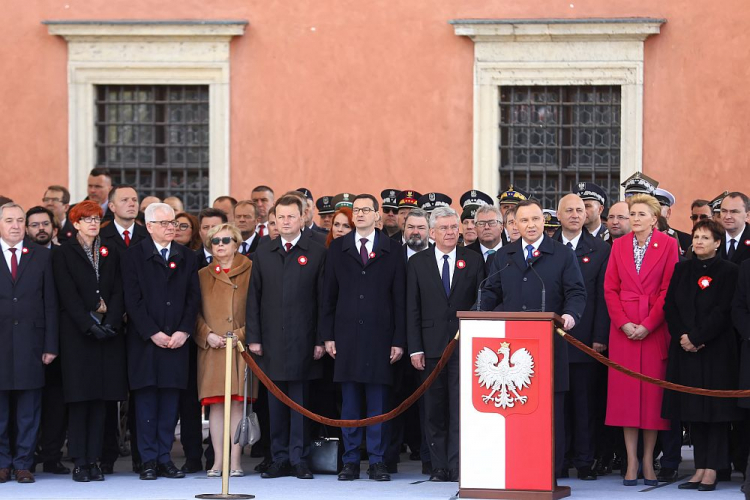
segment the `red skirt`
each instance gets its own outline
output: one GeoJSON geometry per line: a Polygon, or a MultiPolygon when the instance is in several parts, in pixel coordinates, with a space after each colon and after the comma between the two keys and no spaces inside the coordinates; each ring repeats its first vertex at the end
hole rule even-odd
{"type": "MultiPolygon", "coordinates": [[[[201,400],[201,406],[207,406],[215,404],[224,404],[224,396],[214,396],[212,397],[205,398],[201,400]]],[[[236,395],[232,395],[231,398],[232,401],[236,401],[243,402],[243,396],[236,395]]],[[[248,402],[255,402],[257,399],[249,397],[247,399],[248,402]]]]}

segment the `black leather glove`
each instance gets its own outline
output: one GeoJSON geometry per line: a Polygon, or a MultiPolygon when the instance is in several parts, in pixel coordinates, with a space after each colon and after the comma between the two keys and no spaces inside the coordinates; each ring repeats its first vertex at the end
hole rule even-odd
{"type": "Polygon", "coordinates": [[[110,338],[114,337],[118,335],[118,333],[111,325],[107,324],[106,323],[103,327],[107,334],[107,337],[110,338]]]}
{"type": "Polygon", "coordinates": [[[99,324],[94,323],[89,329],[88,333],[93,336],[98,340],[102,340],[107,338],[108,334],[104,326],[99,324]]]}

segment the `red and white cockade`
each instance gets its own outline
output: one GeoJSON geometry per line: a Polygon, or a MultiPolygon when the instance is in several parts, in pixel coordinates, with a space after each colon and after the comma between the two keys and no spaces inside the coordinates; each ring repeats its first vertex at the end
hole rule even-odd
{"type": "Polygon", "coordinates": [[[699,287],[703,290],[704,290],[709,287],[712,281],[712,278],[708,276],[703,276],[699,278],[698,283],[699,287]]]}

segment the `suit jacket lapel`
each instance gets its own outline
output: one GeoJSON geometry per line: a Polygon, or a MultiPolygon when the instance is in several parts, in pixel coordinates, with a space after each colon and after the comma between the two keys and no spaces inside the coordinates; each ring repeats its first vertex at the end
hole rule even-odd
{"type": "Polygon", "coordinates": [[[362,263],[360,255],[357,249],[356,240],[356,231],[352,231],[341,238],[345,238],[342,244],[342,250],[353,258],[362,266],[362,263]]]}
{"type": "Polygon", "coordinates": [[[670,238],[654,228],[653,235],[644,256],[639,275],[641,282],[645,281],[651,271],[655,268],[657,263],[661,260],[663,254],[667,246],[665,238],[670,238]]]}
{"type": "Polygon", "coordinates": [[[454,267],[453,278],[451,284],[451,295],[456,288],[457,284],[461,283],[465,279],[466,271],[466,267],[459,268],[458,263],[460,261],[465,261],[465,255],[468,250],[462,247],[456,247],[456,262],[454,263],[454,267]]]}
{"type": "Polygon", "coordinates": [[[737,242],[735,253],[733,257],[732,262],[739,264],[742,262],[744,254],[750,251],[750,244],[748,244],[750,241],[750,225],[746,224],[745,228],[739,238],[737,242]]]}
{"type": "Polygon", "coordinates": [[[18,266],[16,278],[16,282],[18,282],[26,268],[27,268],[32,257],[36,250],[31,246],[27,246],[26,240],[24,240],[22,249],[21,250],[21,254],[17,256],[18,260],[18,266]],[[22,250],[27,250],[26,254],[22,250]]]}

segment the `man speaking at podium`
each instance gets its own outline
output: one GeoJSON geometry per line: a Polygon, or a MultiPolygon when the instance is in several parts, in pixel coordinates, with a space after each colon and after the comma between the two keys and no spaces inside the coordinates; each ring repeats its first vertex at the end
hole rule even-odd
{"type": "MultiPolygon", "coordinates": [[[[516,223],[522,238],[498,250],[490,267],[486,284],[482,289],[478,305],[480,310],[512,312],[554,312],[561,316],[566,331],[572,329],[581,318],[586,304],[586,290],[574,251],[561,243],[544,236],[544,219],[541,205],[536,200],[527,200],[517,204],[516,223]]],[[[569,384],[567,346],[562,338],[556,335],[554,346],[555,408],[555,473],[558,477],[562,469],[565,448],[564,405],[564,394],[569,384]]]]}

